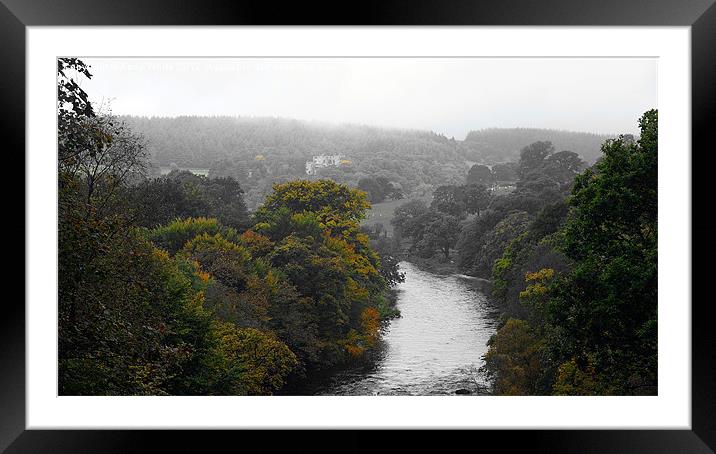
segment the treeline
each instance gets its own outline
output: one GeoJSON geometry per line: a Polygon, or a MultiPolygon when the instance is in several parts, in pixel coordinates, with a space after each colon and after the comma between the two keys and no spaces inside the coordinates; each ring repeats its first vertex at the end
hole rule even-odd
{"type": "Polygon", "coordinates": [[[523,148],[519,162],[493,169],[479,164],[473,165],[466,178],[466,183],[458,185],[443,185],[436,188],[429,205],[420,200],[412,200],[396,208],[391,224],[395,227],[396,241],[410,240],[410,251],[424,258],[431,258],[437,250],[443,253],[444,259],[449,259],[450,249],[457,249],[457,262],[460,270],[469,274],[489,278],[493,261],[501,255],[506,243],[522,228],[538,215],[543,208],[563,199],[569,191],[574,178],[584,167],[584,162],[572,151],[557,151],[550,142],[536,142],[523,148]],[[514,190],[502,191],[495,183],[513,180],[514,190]]]}
{"type": "Polygon", "coordinates": [[[533,129],[494,129],[471,132],[464,142],[426,131],[389,129],[355,125],[333,125],[278,118],[217,117],[180,117],[172,118],[127,116],[120,118],[129,128],[147,139],[147,150],[155,167],[206,168],[212,177],[233,177],[245,191],[246,204],[254,210],[271,191],[273,184],[306,177],[305,163],[315,155],[343,155],[346,161],[341,166],[320,169],[311,179],[330,179],[356,188],[366,178],[384,178],[408,198],[428,195],[441,184],[463,184],[470,165],[476,162],[490,167],[497,165],[495,172],[497,181],[512,181],[510,167],[500,163],[515,162],[519,157],[519,149],[538,140],[551,140],[557,149],[574,151],[590,164],[595,160],[605,136],[582,133],[533,129]]]}
{"type": "Polygon", "coordinates": [[[463,143],[464,155],[468,160],[489,164],[497,162],[513,162],[519,159],[520,150],[528,144],[540,141],[550,141],[557,149],[575,151],[586,163],[594,163],[600,156],[600,149],[603,142],[615,136],[607,135],[547,129],[529,128],[489,128],[469,132],[463,143]]]}
{"type": "Polygon", "coordinates": [[[67,72],[91,76],[83,61],[58,59],[59,223],[59,316],[58,337],[59,395],[252,395],[277,393],[317,371],[362,358],[376,342],[381,321],[396,314],[386,296],[390,286],[402,279],[392,258],[383,261],[369,246],[369,239],[358,227],[369,205],[364,193],[330,181],[294,181],[276,186],[259,210],[249,217],[238,182],[230,178],[206,178],[179,171],[162,178],[147,177],[148,155],[143,139],[119,119],[94,111],[82,90],[67,72]]]}

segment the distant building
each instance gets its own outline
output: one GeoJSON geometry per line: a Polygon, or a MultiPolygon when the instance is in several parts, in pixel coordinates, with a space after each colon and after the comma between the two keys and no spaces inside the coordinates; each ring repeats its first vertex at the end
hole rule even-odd
{"type": "Polygon", "coordinates": [[[345,157],[342,155],[321,155],[317,156],[313,156],[312,160],[306,162],[306,172],[309,176],[315,174],[317,168],[318,169],[323,168],[331,166],[337,167],[350,162],[343,159],[345,157]]]}

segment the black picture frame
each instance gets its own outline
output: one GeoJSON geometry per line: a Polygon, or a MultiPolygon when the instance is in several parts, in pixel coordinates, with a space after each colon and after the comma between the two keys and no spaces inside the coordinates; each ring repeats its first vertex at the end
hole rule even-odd
{"type": "MultiPolygon", "coordinates": [[[[458,26],[463,25],[692,26],[692,150],[692,179],[693,207],[702,207],[692,215],[692,238],[697,237],[702,241],[692,255],[692,280],[694,289],[704,288],[709,268],[696,266],[699,260],[715,253],[713,234],[716,221],[705,221],[711,205],[707,173],[711,166],[704,161],[714,154],[709,114],[716,108],[716,11],[713,0],[603,0],[586,3],[572,0],[362,0],[358,2],[288,2],[284,5],[269,1],[247,0],[220,1],[146,0],[0,0],[0,54],[3,64],[0,73],[5,156],[17,168],[25,169],[25,34],[27,26],[126,25],[423,25],[458,26]]],[[[376,443],[374,433],[335,431],[321,441],[309,440],[310,432],[285,432],[275,437],[266,434],[204,431],[197,433],[174,431],[55,431],[25,430],[25,322],[24,299],[6,296],[3,300],[0,325],[0,449],[9,452],[133,452],[151,449],[154,442],[161,442],[165,452],[173,445],[182,452],[201,445],[207,450],[219,441],[260,438],[274,447],[282,440],[296,450],[304,443],[314,449],[365,451],[380,443],[382,449],[392,449],[407,437],[389,436],[376,443]]],[[[488,447],[495,441],[511,450],[519,444],[533,452],[715,452],[716,444],[716,336],[712,327],[712,298],[697,298],[694,293],[692,308],[692,430],[579,430],[515,431],[509,434],[499,431],[465,431],[438,441],[426,438],[426,433],[411,432],[410,438],[426,447],[462,449],[465,442],[488,447]]]]}

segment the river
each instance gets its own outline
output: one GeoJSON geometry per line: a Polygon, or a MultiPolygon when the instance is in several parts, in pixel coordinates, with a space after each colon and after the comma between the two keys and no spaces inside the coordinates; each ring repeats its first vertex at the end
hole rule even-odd
{"type": "Polygon", "coordinates": [[[395,319],[384,329],[381,341],[369,365],[341,372],[334,376],[317,390],[316,394],[327,395],[439,395],[484,393],[487,382],[479,371],[489,338],[496,331],[495,311],[486,298],[486,281],[461,275],[440,276],[420,269],[408,262],[400,262],[400,270],[405,273],[405,282],[398,285],[397,306],[402,316],[395,319]]]}

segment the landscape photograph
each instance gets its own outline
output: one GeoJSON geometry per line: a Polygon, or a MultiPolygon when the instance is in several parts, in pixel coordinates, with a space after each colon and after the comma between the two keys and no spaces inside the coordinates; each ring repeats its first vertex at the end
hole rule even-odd
{"type": "Polygon", "coordinates": [[[487,396],[557,396],[658,395],[657,191],[658,143],[657,63],[655,58],[327,58],[133,58],[77,56],[57,58],[58,395],[65,396],[453,396],[454,400],[487,396]]]}

